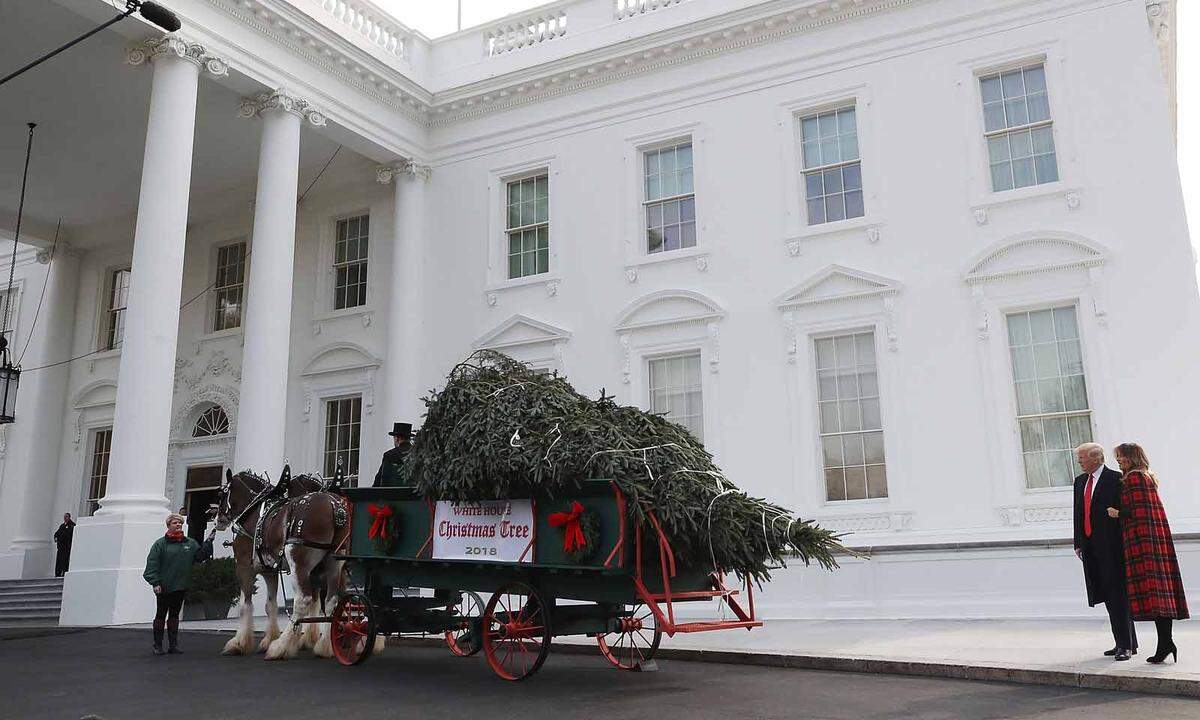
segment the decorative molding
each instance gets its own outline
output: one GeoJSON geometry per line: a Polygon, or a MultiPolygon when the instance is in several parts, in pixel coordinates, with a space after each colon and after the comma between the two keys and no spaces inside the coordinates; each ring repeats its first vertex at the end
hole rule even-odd
{"type": "Polygon", "coordinates": [[[801,243],[797,240],[793,240],[787,243],[787,251],[789,256],[794,257],[798,257],[801,253],[801,243]]]}
{"type": "Polygon", "coordinates": [[[555,297],[558,293],[558,287],[561,280],[555,279],[545,282],[545,288],[547,297],[555,297]]]}
{"type": "Polygon", "coordinates": [[[1108,253],[1100,247],[1076,235],[1062,232],[1039,232],[1035,231],[1004,240],[990,247],[974,259],[964,274],[964,281],[972,285],[1062,270],[1099,267],[1107,261],[1108,253]]]}
{"type": "Polygon", "coordinates": [[[515,314],[504,321],[472,343],[473,347],[501,350],[505,348],[535,344],[568,341],[573,336],[569,330],[520,314],[515,314]]]}
{"type": "Polygon", "coordinates": [[[629,267],[625,269],[625,279],[629,284],[633,284],[637,282],[639,275],[639,271],[637,267],[629,267]]]}
{"type": "Polygon", "coordinates": [[[978,285],[972,288],[972,299],[973,307],[976,319],[975,324],[977,340],[987,340],[990,335],[990,317],[986,302],[986,298],[982,286],[978,285]]]}
{"type": "Polygon", "coordinates": [[[485,293],[485,297],[487,305],[492,308],[497,307],[499,298],[497,293],[493,291],[485,293]]]}
{"type": "Polygon", "coordinates": [[[561,9],[551,9],[512,19],[495,26],[485,32],[485,49],[490,58],[517,50],[537,45],[567,35],[567,13],[561,9]]]}
{"type": "Polygon", "coordinates": [[[1159,55],[1160,67],[1165,77],[1169,79],[1172,73],[1174,63],[1173,54],[1174,48],[1173,29],[1172,24],[1175,11],[1170,0],[1146,0],[1145,8],[1148,20],[1159,55]]]}
{"type": "Polygon", "coordinates": [[[702,255],[697,257],[695,261],[697,269],[701,272],[707,271],[709,267],[709,257],[706,255],[702,255]]]}
{"type": "Polygon", "coordinates": [[[889,352],[898,352],[898,334],[896,326],[895,294],[891,293],[883,296],[884,329],[889,352]]]}
{"type": "Polygon", "coordinates": [[[1107,295],[1105,291],[1104,270],[1102,266],[1088,267],[1088,284],[1093,306],[1093,314],[1098,324],[1102,327],[1108,328],[1107,295]]]}
{"type": "Polygon", "coordinates": [[[236,436],[239,394],[236,389],[225,385],[210,383],[202,386],[193,387],[182,400],[177,400],[176,404],[179,409],[173,416],[170,433],[171,441],[175,443],[188,441],[193,439],[190,432],[200,409],[215,405],[223,408],[229,420],[229,431],[225,435],[213,437],[236,436]]]}
{"type": "Polygon", "coordinates": [[[816,520],[822,528],[839,533],[851,533],[901,531],[911,529],[913,522],[914,512],[897,512],[857,515],[842,515],[821,517],[816,520]]]}
{"type": "Polygon", "coordinates": [[[190,62],[200,69],[212,75],[220,77],[228,74],[229,67],[227,62],[209,54],[203,46],[175,35],[166,35],[151,39],[127,49],[126,63],[135,66],[152,63],[164,57],[180,59],[190,62]]]}
{"type": "Polygon", "coordinates": [[[378,166],[376,170],[376,177],[378,182],[385,185],[390,184],[397,177],[406,177],[410,179],[426,181],[430,179],[432,172],[431,166],[423,164],[410,160],[405,160],[395,164],[378,166]]]}
{"type": "Polygon", "coordinates": [[[837,265],[829,265],[799,285],[786,292],[775,304],[784,310],[809,306],[831,304],[866,298],[882,298],[895,295],[902,289],[898,281],[837,265]]]}
{"type": "Polygon", "coordinates": [[[630,384],[631,380],[632,364],[632,351],[631,353],[632,340],[629,332],[619,334],[619,342],[621,347],[622,357],[622,384],[630,384]]]}
{"type": "Polygon", "coordinates": [[[676,326],[697,323],[706,323],[723,318],[726,313],[717,302],[697,292],[685,290],[663,290],[642,297],[627,306],[618,316],[616,326],[617,332],[624,332],[655,327],[676,326]]]}
{"type": "Polygon", "coordinates": [[[75,411],[72,423],[72,442],[74,451],[78,451],[83,437],[83,410],[75,411]]]}
{"type": "Polygon", "coordinates": [[[235,384],[240,383],[241,378],[240,365],[234,362],[225,354],[224,350],[216,350],[209,358],[203,368],[193,376],[189,376],[188,369],[194,365],[192,360],[176,358],[174,381],[176,387],[182,387],[188,390],[193,390],[201,384],[205,379],[216,379],[226,375],[235,384]]]}
{"type": "Polygon", "coordinates": [[[1069,506],[1032,506],[1028,507],[1016,506],[1006,506],[997,509],[1001,524],[1007,527],[1016,527],[1028,523],[1064,523],[1071,522],[1073,518],[1073,508],[1069,506]]]}
{"type": "Polygon", "coordinates": [[[1076,210],[1080,207],[1081,201],[1081,195],[1079,191],[1073,190],[1067,192],[1064,197],[1068,210],[1076,210]]]}
{"type": "Polygon", "coordinates": [[[708,359],[711,373],[715,374],[719,372],[720,355],[719,334],[719,322],[716,320],[711,320],[707,326],[707,331],[710,347],[710,351],[708,359]]]}
{"type": "Polygon", "coordinates": [[[533,102],[541,101],[723,54],[911,5],[919,0],[834,0],[780,11],[767,17],[754,17],[762,8],[752,6],[729,12],[708,23],[673,28],[658,35],[657,44],[625,43],[627,49],[613,48],[583,66],[568,66],[575,58],[561,58],[534,69],[438,93],[434,96],[429,115],[429,126],[436,127],[477,118],[488,113],[506,110],[533,102]]]}
{"type": "Polygon", "coordinates": [[[789,310],[784,312],[783,319],[787,339],[786,354],[786,360],[788,364],[796,364],[799,351],[798,325],[794,311],[789,310]]]}
{"type": "Polygon", "coordinates": [[[881,235],[881,230],[877,225],[866,229],[865,233],[868,244],[876,244],[880,241],[881,235]]]}
{"type": "Polygon", "coordinates": [[[976,225],[982,226],[988,223],[988,209],[980,207],[973,210],[973,215],[976,225]]]}
{"type": "Polygon", "coordinates": [[[252,97],[242,99],[238,113],[240,117],[246,118],[259,117],[270,111],[280,111],[292,114],[316,127],[323,127],[326,123],[326,116],[307,101],[290,94],[281,89],[264,91],[252,97]]]}

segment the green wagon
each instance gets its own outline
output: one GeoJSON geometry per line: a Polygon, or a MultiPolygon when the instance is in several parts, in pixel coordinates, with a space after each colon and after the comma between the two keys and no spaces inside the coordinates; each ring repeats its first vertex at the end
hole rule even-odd
{"type": "Polygon", "coordinates": [[[554,636],[581,635],[595,637],[602,655],[617,668],[643,669],[652,661],[663,635],[761,626],[755,618],[752,588],[729,589],[712,569],[677,565],[670,543],[652,512],[640,523],[631,518],[624,495],[611,480],[587,480],[574,497],[518,499],[479,503],[436,502],[404,487],[358,488],[345,491],[351,507],[352,532],[337,557],[346,562],[353,591],[342,596],[330,619],[335,656],[342,664],[357,665],[368,658],[377,636],[414,632],[443,634],[451,651],[464,657],[482,650],[495,673],[506,680],[521,680],[534,674],[545,661],[554,636]],[[682,622],[676,619],[676,603],[715,600],[731,610],[731,619],[682,622]],[[424,589],[419,595],[408,595],[409,589],[424,589]]]}

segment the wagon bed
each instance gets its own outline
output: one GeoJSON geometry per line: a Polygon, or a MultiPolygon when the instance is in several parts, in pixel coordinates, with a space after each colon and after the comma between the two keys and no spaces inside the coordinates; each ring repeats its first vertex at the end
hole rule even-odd
{"type": "Polygon", "coordinates": [[[359,664],[369,657],[376,635],[409,632],[444,633],[450,650],[464,656],[483,650],[493,670],[504,679],[519,680],[533,675],[545,660],[552,636],[585,635],[596,637],[603,656],[622,669],[646,669],[664,635],[758,626],[750,584],[731,590],[710,567],[680,567],[656,517],[649,511],[641,524],[630,519],[626,498],[613,481],[587,480],[572,497],[508,500],[486,505],[438,503],[404,487],[360,488],[345,491],[352,505],[350,542],[335,557],[346,561],[351,584],[362,590],[343,596],[331,619],[335,654],[343,664],[359,664]],[[506,530],[516,535],[494,552],[488,538],[455,542],[445,524],[457,512],[487,512],[496,517],[516,517],[506,530]],[[718,600],[732,612],[733,619],[676,622],[675,603],[718,600]],[[567,552],[566,534],[571,532],[571,515],[577,527],[588,525],[586,551],[567,552]],[[432,590],[432,596],[397,595],[398,588],[432,590]],[[505,507],[508,513],[464,508],[505,507]],[[462,556],[463,551],[479,553],[481,560],[462,556]],[[486,604],[479,593],[491,594],[486,604]]]}

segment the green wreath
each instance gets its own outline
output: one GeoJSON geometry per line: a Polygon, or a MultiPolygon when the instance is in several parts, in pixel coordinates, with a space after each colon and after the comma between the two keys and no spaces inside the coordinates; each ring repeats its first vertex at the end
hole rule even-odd
{"type": "Polygon", "coordinates": [[[593,555],[600,542],[600,523],[594,512],[587,509],[576,500],[568,511],[552,514],[549,519],[551,526],[560,528],[563,539],[563,553],[568,560],[575,564],[582,564],[593,555]]]}
{"type": "Polygon", "coordinates": [[[388,504],[372,504],[367,507],[373,521],[368,530],[368,537],[374,550],[379,554],[391,555],[395,548],[398,540],[398,518],[392,505],[388,504]]]}

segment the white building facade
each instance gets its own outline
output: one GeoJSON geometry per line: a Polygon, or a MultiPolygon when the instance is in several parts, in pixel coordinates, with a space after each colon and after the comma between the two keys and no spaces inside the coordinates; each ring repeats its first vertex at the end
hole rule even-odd
{"type": "MultiPolygon", "coordinates": [[[[41,71],[11,85],[5,128],[40,113],[47,147],[35,160],[8,330],[25,369],[15,423],[4,428],[0,477],[0,577],[41,577],[53,571],[50,536],[63,511],[79,515],[61,622],[85,625],[143,621],[154,607],[140,570],[168,509],[205,506],[225,470],[332,472],[339,460],[369,484],[394,421],[420,422],[421,397],[473,348],[490,347],[566,376],[580,391],[667,413],[699,435],[734,482],[850,535],[847,544],[872,551],[832,574],[796,567],[778,572],[759,604],[766,617],[1001,617],[1086,615],[1081,571],[1070,549],[1074,445],[1141,441],[1159,472],[1189,591],[1200,592],[1200,486],[1191,478],[1200,395],[1200,305],[1174,153],[1173,3],[1139,0],[567,0],[431,41],[363,0],[176,0],[184,29],[168,39],[131,19],[41,71]],[[95,104],[81,121],[65,95],[95,104]],[[61,79],[67,91],[38,92],[61,79]]],[[[112,10],[102,0],[56,0],[14,15],[39,28],[87,27],[112,10]]],[[[10,65],[50,41],[9,26],[3,59],[10,65]]],[[[24,135],[5,141],[6,169],[24,152],[24,135]]]]}

